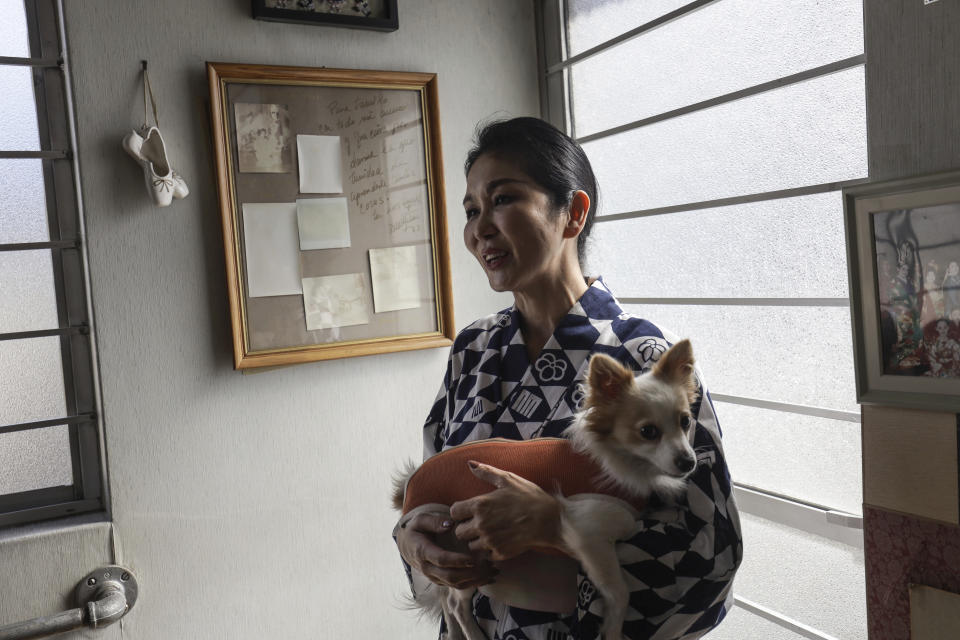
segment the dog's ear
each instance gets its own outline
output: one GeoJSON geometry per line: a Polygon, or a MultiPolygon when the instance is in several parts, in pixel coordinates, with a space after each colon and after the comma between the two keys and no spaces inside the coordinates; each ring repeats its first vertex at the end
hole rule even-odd
{"type": "Polygon", "coordinates": [[[653,367],[653,374],[673,384],[681,385],[686,389],[688,397],[691,404],[696,398],[697,385],[695,377],[693,352],[691,342],[687,339],[683,339],[675,344],[660,357],[653,367]]]}
{"type": "Polygon", "coordinates": [[[615,359],[602,353],[593,354],[589,364],[588,379],[590,391],[589,405],[595,405],[599,402],[614,400],[633,383],[633,372],[615,359]]]}

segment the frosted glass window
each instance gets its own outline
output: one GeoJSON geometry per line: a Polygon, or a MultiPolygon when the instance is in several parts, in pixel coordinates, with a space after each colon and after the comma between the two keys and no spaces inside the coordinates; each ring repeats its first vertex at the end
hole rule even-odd
{"type": "Polygon", "coordinates": [[[572,94],[576,135],[583,136],[861,54],[863,49],[861,0],[796,0],[792,2],[758,2],[754,0],[722,0],[573,65],[571,71],[576,89],[572,94]]]}
{"type": "MultiPolygon", "coordinates": [[[[745,557],[736,577],[735,590],[740,597],[760,604],[842,640],[867,640],[864,566],[862,550],[741,512],[745,557]]],[[[765,638],[765,636],[751,633],[742,638],[765,638]]]]}
{"type": "Polygon", "coordinates": [[[3,18],[0,22],[0,56],[7,57],[30,57],[29,44],[25,13],[24,0],[0,0],[0,14],[3,18]]]}
{"type": "Polygon", "coordinates": [[[23,66],[8,66],[0,65],[0,94],[3,98],[0,102],[0,150],[39,150],[39,142],[32,68],[23,66]]]}
{"type": "Polygon", "coordinates": [[[0,341],[0,389],[0,424],[13,424],[61,417],[66,415],[65,395],[59,337],[0,341]]]}
{"type": "Polygon", "coordinates": [[[623,297],[678,297],[682,298],[719,297],[846,297],[848,286],[844,237],[842,202],[840,192],[830,193],[599,223],[593,228],[587,247],[587,274],[600,275],[616,294],[623,297]]]}
{"type": "MultiPolygon", "coordinates": [[[[859,179],[867,176],[864,69],[862,65],[583,143],[599,181],[600,216],[673,207],[682,211],[597,223],[587,248],[587,274],[600,275],[621,298],[845,298],[849,295],[840,191],[682,212],[687,204],[859,179]]],[[[577,137],[582,137],[863,54],[861,0],[773,2],[719,0],[569,66],[571,119],[577,137]]],[[[848,306],[712,305],[626,304],[625,309],[691,341],[711,393],[858,413],[848,306]]],[[[716,402],[733,481],[855,514],[863,509],[859,423],[716,402]]],[[[735,587],[738,595],[842,640],[867,640],[863,550],[742,513],[745,556],[735,587]]],[[[691,0],[566,0],[568,54],[574,55],[687,4],[691,0]]],[[[725,623],[709,635],[716,640],[795,640],[802,636],[736,606],[725,623]]]]}
{"type": "Polygon", "coordinates": [[[60,486],[69,486],[73,484],[73,479],[68,426],[63,425],[26,431],[0,434],[0,495],[60,486]]]}
{"type": "Polygon", "coordinates": [[[627,305],[625,309],[683,337],[689,337],[709,390],[715,393],[859,412],[856,402],[849,311],[848,307],[824,307],[627,305]]]}
{"type": "Polygon", "coordinates": [[[862,477],[860,425],[856,423],[762,409],[729,403],[715,402],[723,434],[724,447],[734,481],[831,508],[857,514],[862,512],[862,477]]]}
{"type": "Polygon", "coordinates": [[[0,290],[4,298],[4,304],[0,306],[0,333],[57,328],[58,322],[51,254],[49,250],[33,251],[0,252],[0,290]]]}
{"type": "Polygon", "coordinates": [[[42,161],[35,159],[0,159],[0,244],[24,242],[37,242],[49,240],[49,224],[47,219],[45,189],[43,174],[42,161]]]}
{"type": "Polygon", "coordinates": [[[850,69],[587,143],[583,146],[592,163],[601,189],[601,213],[611,214],[865,177],[867,172],[863,66],[850,69]]]}
{"type": "Polygon", "coordinates": [[[690,0],[567,0],[567,5],[569,55],[575,55],[671,12],[687,4],[690,0]]]}

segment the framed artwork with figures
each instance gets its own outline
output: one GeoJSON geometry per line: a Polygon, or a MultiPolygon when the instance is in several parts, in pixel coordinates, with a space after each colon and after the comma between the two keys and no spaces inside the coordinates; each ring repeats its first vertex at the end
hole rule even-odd
{"type": "Polygon", "coordinates": [[[862,184],[844,190],[844,199],[858,400],[864,402],[960,412],[960,171],[920,177],[862,184]]]}
{"type": "Polygon", "coordinates": [[[449,346],[455,336],[437,107],[437,80],[435,74],[208,63],[214,142],[236,369],[243,369],[406,350],[449,346]]]}
{"type": "Polygon", "coordinates": [[[270,21],[331,26],[388,31],[398,30],[397,0],[252,0],[252,12],[255,19],[270,21]]]}

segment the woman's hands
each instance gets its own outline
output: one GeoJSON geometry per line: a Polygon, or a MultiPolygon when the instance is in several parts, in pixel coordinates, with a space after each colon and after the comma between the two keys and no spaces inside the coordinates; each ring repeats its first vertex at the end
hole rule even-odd
{"type": "Polygon", "coordinates": [[[414,517],[398,532],[397,541],[401,555],[409,564],[434,583],[460,589],[473,588],[493,582],[497,572],[491,561],[501,561],[517,556],[532,548],[562,547],[560,539],[560,519],[561,507],[557,500],[535,484],[512,473],[484,464],[470,461],[470,468],[476,476],[496,487],[494,491],[452,504],[449,518],[439,514],[422,513],[414,517]],[[453,533],[461,543],[466,543],[472,554],[452,550],[453,533]]]}
{"type": "Polygon", "coordinates": [[[453,528],[452,519],[436,514],[422,513],[412,518],[398,533],[397,540],[400,553],[407,562],[434,583],[459,589],[473,588],[492,582],[497,572],[488,559],[484,559],[475,554],[468,554],[447,550],[437,542],[445,536],[449,539],[453,538],[450,534],[453,528]]]}
{"type": "Polygon", "coordinates": [[[515,474],[484,464],[472,461],[468,464],[475,475],[496,487],[495,491],[455,503],[451,507],[451,517],[459,523],[455,529],[457,538],[467,543],[472,551],[485,553],[494,561],[507,560],[535,547],[548,547],[561,548],[560,533],[560,521],[561,507],[557,500],[535,484],[515,474]]]}

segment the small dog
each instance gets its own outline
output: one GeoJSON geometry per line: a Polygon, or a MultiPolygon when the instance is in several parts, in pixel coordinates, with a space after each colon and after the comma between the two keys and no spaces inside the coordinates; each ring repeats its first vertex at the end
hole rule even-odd
{"type": "MultiPolygon", "coordinates": [[[[591,459],[601,471],[599,483],[618,494],[645,501],[652,493],[669,502],[685,490],[687,479],[696,467],[696,456],[691,445],[693,420],[689,409],[697,397],[693,352],[689,340],[682,340],[665,352],[649,372],[639,375],[616,360],[603,354],[594,354],[589,364],[585,404],[565,433],[573,449],[591,459]]],[[[564,552],[577,560],[604,599],[605,607],[602,633],[604,640],[621,639],[629,594],[615,550],[616,541],[628,538],[634,532],[636,512],[623,501],[612,500],[607,496],[586,493],[570,497],[555,495],[561,504],[561,538],[564,552]]],[[[451,640],[486,640],[471,613],[473,591],[438,587],[431,602],[416,603],[445,616],[451,640]]],[[[414,471],[395,481],[394,506],[402,509],[406,482],[414,471]]]]}
{"type": "MultiPolygon", "coordinates": [[[[648,373],[635,377],[633,371],[608,356],[597,354],[590,361],[585,409],[579,413],[565,433],[571,440],[573,447],[594,459],[604,470],[605,480],[635,497],[646,499],[653,493],[665,500],[675,499],[685,490],[687,479],[696,467],[696,456],[691,444],[693,419],[689,407],[698,398],[693,353],[689,340],[682,340],[665,352],[648,373]]],[[[602,632],[604,640],[620,639],[629,595],[615,550],[615,542],[629,537],[636,527],[633,515],[624,507],[610,501],[583,496],[575,500],[557,496],[563,506],[561,536],[569,555],[579,560],[583,569],[604,598],[605,606],[602,632]]]]}

